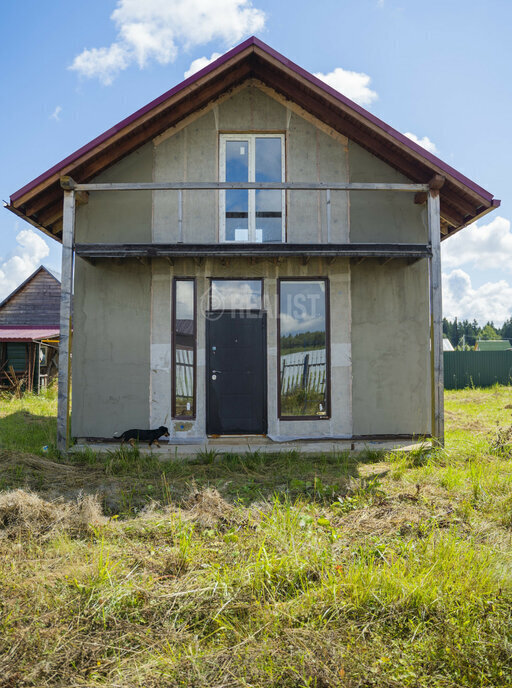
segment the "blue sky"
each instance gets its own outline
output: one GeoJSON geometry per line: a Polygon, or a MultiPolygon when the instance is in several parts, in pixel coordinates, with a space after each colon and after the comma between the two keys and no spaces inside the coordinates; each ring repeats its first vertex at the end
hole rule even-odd
{"type": "MultiPolygon", "coordinates": [[[[0,111],[1,132],[0,197],[7,200],[10,194],[74,150],[183,79],[193,61],[221,53],[253,33],[310,72],[318,74],[398,130],[414,135],[443,159],[503,200],[501,208],[443,244],[445,315],[500,321],[512,315],[512,235],[510,229],[512,195],[510,165],[512,147],[508,124],[512,121],[511,67],[512,61],[512,4],[507,0],[489,0],[484,5],[466,0],[432,0],[427,4],[414,0],[325,0],[315,3],[286,0],[90,0],[86,3],[22,1],[2,4],[0,51],[3,76],[3,106],[0,111]]],[[[0,299],[41,263],[60,269],[59,246],[4,209],[0,209],[0,299]]]]}

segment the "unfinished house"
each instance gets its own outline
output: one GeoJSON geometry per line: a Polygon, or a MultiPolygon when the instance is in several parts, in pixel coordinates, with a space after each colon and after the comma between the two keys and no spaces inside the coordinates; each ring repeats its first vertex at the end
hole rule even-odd
{"type": "Polygon", "coordinates": [[[73,299],[74,334],[72,348],[73,401],[70,435],[83,441],[99,440],[133,427],[169,426],[172,452],[190,453],[196,448],[258,446],[265,450],[294,447],[312,451],[360,447],[371,442],[399,443],[423,436],[443,440],[443,413],[440,242],[499,205],[487,191],[257,39],[252,37],[63,160],[11,196],[9,209],[63,244],[59,430],[60,447],[68,442],[69,313],[73,299]]]}
{"type": "Polygon", "coordinates": [[[59,277],[45,266],[41,266],[0,303],[0,389],[15,391],[25,390],[38,392],[46,387],[58,371],[58,353],[61,285],[59,277]]]}

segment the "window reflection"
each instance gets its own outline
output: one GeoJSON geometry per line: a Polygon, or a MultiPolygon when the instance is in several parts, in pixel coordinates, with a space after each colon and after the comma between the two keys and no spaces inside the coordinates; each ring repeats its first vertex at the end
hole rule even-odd
{"type": "Polygon", "coordinates": [[[327,369],[326,282],[322,280],[282,280],[280,285],[280,417],[324,417],[328,415],[327,384],[327,369]]]}
{"type": "Polygon", "coordinates": [[[210,305],[212,310],[259,310],[262,306],[262,284],[261,280],[227,280],[211,279],[211,298],[210,305]]]}
{"type": "Polygon", "coordinates": [[[174,356],[174,417],[191,418],[195,417],[195,342],[196,338],[195,327],[195,281],[191,280],[175,280],[175,284],[174,356]]]}

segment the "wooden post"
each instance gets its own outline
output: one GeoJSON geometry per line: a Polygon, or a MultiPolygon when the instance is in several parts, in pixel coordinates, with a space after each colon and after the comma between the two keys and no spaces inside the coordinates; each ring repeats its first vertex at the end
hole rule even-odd
{"type": "Polygon", "coordinates": [[[327,242],[331,244],[331,190],[326,188],[326,215],[327,237],[327,242]]]}
{"type": "Polygon", "coordinates": [[[57,428],[57,446],[60,451],[68,451],[69,442],[70,382],[71,326],[71,314],[73,279],[73,248],[75,217],[75,191],[72,189],[64,191],[62,243],[61,292],[60,313],[59,373],[58,378],[58,405],[57,428]]]}
{"type": "Polygon", "coordinates": [[[432,256],[429,261],[431,341],[431,379],[432,407],[432,435],[435,442],[444,447],[444,376],[443,353],[442,316],[441,254],[440,249],[440,198],[438,189],[431,189],[428,193],[427,203],[429,240],[432,248],[432,256]]]}
{"type": "Polygon", "coordinates": [[[183,243],[183,193],[181,189],[178,192],[178,243],[183,243]]]}

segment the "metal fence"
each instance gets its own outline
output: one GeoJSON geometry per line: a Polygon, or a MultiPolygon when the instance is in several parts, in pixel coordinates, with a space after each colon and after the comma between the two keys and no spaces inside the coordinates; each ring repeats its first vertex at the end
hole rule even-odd
{"type": "Polygon", "coordinates": [[[314,392],[321,393],[325,390],[326,374],[326,353],[325,349],[307,351],[281,355],[281,392],[284,394],[298,388],[307,389],[308,392],[314,392]]]}
{"type": "Polygon", "coordinates": [[[176,349],[176,366],[175,370],[176,380],[176,392],[177,396],[187,399],[193,399],[194,379],[194,354],[193,350],[187,349],[176,349]]]}
{"type": "Polygon", "coordinates": [[[452,352],[444,352],[444,383],[445,389],[459,389],[467,387],[484,387],[491,386],[496,383],[506,385],[512,385],[512,351],[485,352],[481,351],[456,351],[452,352]]]}

